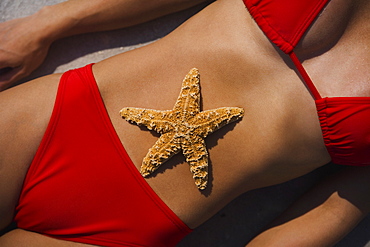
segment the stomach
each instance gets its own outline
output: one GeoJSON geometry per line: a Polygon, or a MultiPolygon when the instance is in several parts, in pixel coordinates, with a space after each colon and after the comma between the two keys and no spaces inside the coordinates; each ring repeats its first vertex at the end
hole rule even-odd
{"type": "Polygon", "coordinates": [[[324,145],[313,99],[295,72],[285,62],[259,29],[240,0],[224,1],[215,2],[193,17],[163,39],[144,47],[108,59],[94,65],[93,71],[111,121],[124,147],[138,170],[143,158],[156,141],[159,136],[124,121],[118,113],[123,107],[132,107],[162,110],[172,110],[180,91],[183,78],[194,67],[200,71],[201,102],[203,110],[225,107],[241,107],[246,111],[242,120],[224,127],[205,139],[209,153],[211,175],[209,188],[201,193],[196,187],[189,171],[189,166],[182,155],[173,156],[156,175],[147,179],[148,183],[166,204],[191,228],[197,227],[236,197],[245,192],[253,189],[283,182],[303,175],[330,161],[324,145]]]}

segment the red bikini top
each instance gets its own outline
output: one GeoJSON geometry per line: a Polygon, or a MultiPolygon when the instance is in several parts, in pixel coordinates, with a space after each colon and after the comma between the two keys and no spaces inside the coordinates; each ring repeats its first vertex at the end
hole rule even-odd
{"type": "Polygon", "coordinates": [[[309,27],[322,10],[330,0],[243,0],[246,7],[266,36],[284,52],[289,55],[307,85],[315,100],[317,110],[325,144],[328,151],[334,163],[344,165],[352,165],[361,166],[370,165],[370,97],[328,97],[322,98],[299,60],[293,50],[309,27]]]}

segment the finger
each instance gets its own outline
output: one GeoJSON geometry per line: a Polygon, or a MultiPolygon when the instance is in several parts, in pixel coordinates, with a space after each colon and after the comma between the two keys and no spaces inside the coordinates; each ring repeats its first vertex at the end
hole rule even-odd
{"type": "Polygon", "coordinates": [[[7,56],[7,55],[0,51],[0,69],[9,68],[7,67],[12,68],[19,67],[21,64],[20,60],[15,58],[16,57],[11,56],[7,56]]]}

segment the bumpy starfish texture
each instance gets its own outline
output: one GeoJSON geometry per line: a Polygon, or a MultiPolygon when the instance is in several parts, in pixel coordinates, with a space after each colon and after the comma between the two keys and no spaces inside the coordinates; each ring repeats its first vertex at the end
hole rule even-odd
{"type": "Polygon", "coordinates": [[[226,107],[204,111],[200,111],[200,100],[199,71],[194,68],[186,75],[183,81],[180,94],[172,110],[162,111],[150,109],[127,107],[121,109],[120,113],[123,118],[130,122],[145,126],[150,130],[154,130],[161,135],[157,141],[147,154],[143,160],[140,171],[143,176],[146,177],[155,171],[161,165],[173,156],[181,151],[185,157],[195,180],[196,187],[201,190],[206,189],[208,178],[208,154],[206,146],[205,139],[208,135],[226,125],[243,117],[244,109],[237,107],[226,107]]]}

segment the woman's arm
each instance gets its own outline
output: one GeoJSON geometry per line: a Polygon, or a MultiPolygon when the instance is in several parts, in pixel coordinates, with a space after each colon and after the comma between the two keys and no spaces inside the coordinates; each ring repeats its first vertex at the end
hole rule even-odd
{"type": "Polygon", "coordinates": [[[36,13],[30,16],[5,22],[0,24],[0,91],[10,86],[16,81],[28,75],[43,62],[51,43],[58,39],[69,36],[83,33],[101,31],[127,27],[148,21],[164,15],[182,10],[206,1],[207,0],[157,0],[155,1],[145,0],[70,0],[54,5],[45,7],[36,13]]]}
{"type": "Polygon", "coordinates": [[[335,174],[312,189],[273,222],[268,229],[260,234],[247,245],[248,247],[279,246],[332,246],[340,240],[354,228],[368,213],[370,209],[370,197],[368,196],[370,191],[370,167],[348,167],[335,174]]]}
{"type": "Polygon", "coordinates": [[[70,0],[56,5],[44,7],[39,13],[45,20],[48,19],[52,24],[46,27],[49,39],[56,39],[77,34],[122,28],[135,25],[141,23],[194,6],[207,0],[158,0],[154,1],[146,0],[118,0],[114,1],[98,0],[70,0]]]}

